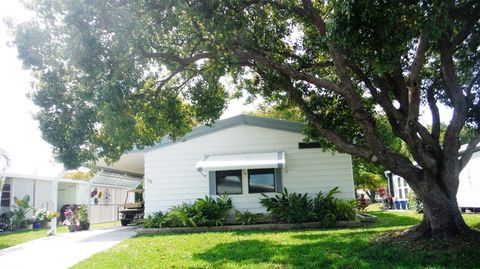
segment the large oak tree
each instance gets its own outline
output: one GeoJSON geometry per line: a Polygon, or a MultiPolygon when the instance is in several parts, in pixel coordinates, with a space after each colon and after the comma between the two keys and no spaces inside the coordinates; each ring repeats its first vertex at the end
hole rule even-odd
{"type": "Polygon", "coordinates": [[[459,183],[459,174],[469,160],[480,138],[478,133],[470,140],[465,151],[459,154],[459,134],[465,125],[478,129],[479,111],[480,2],[471,0],[380,1],[242,0],[38,0],[28,5],[38,16],[32,20],[15,26],[15,41],[20,57],[37,79],[32,98],[41,109],[37,116],[45,139],[54,146],[56,156],[69,167],[100,157],[115,160],[125,151],[154,144],[165,135],[180,137],[196,123],[211,123],[221,115],[229,96],[226,86],[231,86],[275,102],[288,100],[298,106],[308,121],[307,134],[327,147],[375,162],[404,177],[424,202],[425,210],[424,219],[411,233],[415,235],[446,237],[470,231],[457,208],[456,195],[459,183]],[[405,142],[416,165],[406,156],[389,147],[377,126],[376,113],[384,113],[396,136],[405,142]],[[440,102],[452,108],[453,116],[446,127],[444,143],[440,142],[440,102]],[[432,116],[431,129],[419,122],[421,105],[428,107],[432,116]]]}

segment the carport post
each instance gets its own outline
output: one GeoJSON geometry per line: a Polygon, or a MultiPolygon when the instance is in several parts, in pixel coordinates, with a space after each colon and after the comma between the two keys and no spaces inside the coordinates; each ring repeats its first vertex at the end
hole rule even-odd
{"type": "MultiPolygon", "coordinates": [[[[58,191],[58,180],[62,178],[64,176],[65,170],[66,169],[62,169],[60,173],[53,179],[52,184],[52,195],[53,211],[51,212],[55,212],[57,211],[58,191]]],[[[51,231],[50,229],[49,235],[55,235],[57,231],[57,218],[55,217],[51,219],[51,231]]]]}

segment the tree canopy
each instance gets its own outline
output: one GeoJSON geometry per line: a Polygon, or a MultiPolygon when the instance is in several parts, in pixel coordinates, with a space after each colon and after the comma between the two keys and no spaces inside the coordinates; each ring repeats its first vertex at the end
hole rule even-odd
{"type": "Polygon", "coordinates": [[[473,0],[392,1],[232,0],[130,0],[36,0],[28,5],[38,16],[32,20],[15,26],[15,44],[26,67],[32,70],[37,80],[32,98],[41,109],[37,115],[44,138],[54,146],[56,156],[69,167],[101,157],[114,160],[125,151],[154,144],[163,136],[180,137],[196,123],[211,123],[220,116],[226,105],[231,88],[278,103],[289,101],[298,107],[308,122],[310,138],[330,148],[381,164],[387,169],[404,177],[424,201],[426,217],[417,231],[444,235],[468,230],[460,214],[455,212],[459,173],[467,163],[480,139],[478,133],[479,111],[480,2],[473,0]],[[380,113],[384,114],[395,137],[406,143],[409,156],[398,152],[385,140],[376,116],[380,113]],[[440,102],[452,108],[453,116],[446,127],[444,141],[440,141],[441,120],[438,106],[440,102]],[[466,124],[476,130],[465,151],[459,153],[460,144],[459,133],[466,124]],[[431,129],[419,122],[421,103],[428,106],[432,117],[431,129]]]}

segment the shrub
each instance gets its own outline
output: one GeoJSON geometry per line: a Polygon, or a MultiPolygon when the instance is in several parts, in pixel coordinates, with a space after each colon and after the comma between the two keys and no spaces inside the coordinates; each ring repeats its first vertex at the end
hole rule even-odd
{"type": "Polygon", "coordinates": [[[340,193],[337,186],[331,190],[325,195],[320,191],[314,199],[314,205],[315,215],[316,221],[319,221],[324,226],[329,226],[333,225],[337,221],[341,221],[354,220],[356,216],[356,211],[357,203],[355,200],[347,201],[338,199],[334,197],[334,195],[340,193]]]}
{"type": "Polygon", "coordinates": [[[311,221],[314,215],[313,209],[313,205],[312,201],[307,194],[301,194],[293,193],[289,194],[286,188],[284,188],[283,192],[272,197],[262,194],[263,198],[260,199],[260,203],[270,212],[274,218],[282,222],[292,223],[299,222],[304,222],[311,221]]]}
{"type": "Polygon", "coordinates": [[[330,226],[334,224],[336,220],[336,210],[337,199],[333,196],[339,192],[338,187],[334,187],[336,188],[330,190],[325,196],[321,190],[315,197],[313,202],[314,206],[314,215],[316,221],[322,223],[322,226],[330,226]]]}
{"type": "Polygon", "coordinates": [[[410,191],[407,196],[409,207],[413,209],[418,213],[423,213],[423,203],[420,199],[418,195],[412,191],[410,191]]]}
{"type": "Polygon", "coordinates": [[[215,199],[207,196],[203,199],[197,199],[191,206],[188,210],[190,216],[198,226],[220,226],[224,224],[232,208],[232,203],[231,199],[227,196],[222,195],[215,199]]]}
{"type": "Polygon", "coordinates": [[[236,210],[235,216],[235,220],[243,225],[249,225],[257,223],[261,218],[262,214],[258,214],[252,213],[248,211],[243,212],[237,211],[236,210]]]}
{"type": "Polygon", "coordinates": [[[197,225],[193,218],[191,216],[192,209],[190,208],[193,206],[188,204],[184,203],[182,205],[173,207],[170,210],[166,215],[165,219],[167,228],[168,227],[184,227],[191,226],[196,227],[197,225]]]}
{"type": "Polygon", "coordinates": [[[19,198],[15,197],[14,198],[15,205],[13,205],[13,210],[6,213],[7,220],[8,226],[9,226],[11,230],[15,230],[19,228],[21,228],[25,226],[27,222],[26,215],[28,212],[32,210],[32,209],[29,205],[30,197],[29,195],[25,195],[22,199],[17,199],[19,198]]]}
{"type": "Polygon", "coordinates": [[[166,216],[168,215],[161,213],[163,212],[159,211],[155,213],[151,215],[150,215],[146,218],[145,218],[140,222],[140,226],[144,227],[145,228],[160,228],[165,227],[166,221],[166,216]]]}
{"type": "Polygon", "coordinates": [[[344,221],[355,220],[356,218],[356,212],[355,208],[357,207],[357,201],[355,200],[341,200],[337,199],[336,201],[335,212],[335,220],[338,221],[344,221]]]}
{"type": "Polygon", "coordinates": [[[290,223],[316,221],[320,222],[322,226],[331,226],[337,221],[350,220],[354,220],[356,213],[355,209],[357,205],[355,200],[349,201],[340,200],[334,197],[335,194],[339,193],[337,186],[326,194],[320,191],[314,198],[310,198],[307,194],[288,193],[286,187],[283,192],[273,197],[269,197],[264,194],[262,194],[264,198],[261,198],[260,202],[272,215],[276,219],[280,221],[290,223]]]}
{"type": "Polygon", "coordinates": [[[82,224],[89,223],[88,212],[88,206],[84,204],[83,204],[78,207],[78,219],[80,224],[82,224]]]}

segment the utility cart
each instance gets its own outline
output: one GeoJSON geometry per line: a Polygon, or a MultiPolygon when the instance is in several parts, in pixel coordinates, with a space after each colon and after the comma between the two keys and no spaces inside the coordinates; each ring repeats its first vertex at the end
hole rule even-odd
{"type": "Polygon", "coordinates": [[[119,210],[121,222],[122,226],[126,226],[130,224],[135,224],[144,217],[144,202],[143,195],[144,189],[135,189],[127,191],[127,195],[123,209],[119,210]]]}

